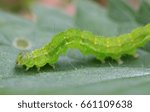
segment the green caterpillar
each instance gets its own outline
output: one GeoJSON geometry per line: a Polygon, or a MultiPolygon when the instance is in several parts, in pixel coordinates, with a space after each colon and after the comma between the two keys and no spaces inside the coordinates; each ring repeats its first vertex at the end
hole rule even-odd
{"type": "Polygon", "coordinates": [[[46,44],[41,48],[35,50],[31,52],[21,53],[17,56],[16,64],[19,65],[25,65],[27,70],[32,67],[35,66],[39,69],[48,63],[49,65],[53,65],[58,60],[59,56],[66,52],[68,48],[72,48],[72,49],[76,48],[80,50],[84,55],[92,54],[93,55],[99,60],[103,63],[106,57],[110,57],[115,60],[120,64],[122,64],[122,61],[120,60],[121,56],[126,54],[128,55],[137,56],[136,53],[136,49],[140,47],[145,45],[146,43],[150,41],[150,24],[147,25],[142,27],[137,28],[130,33],[121,35],[116,37],[108,38],[100,36],[96,36],[90,32],[86,31],[82,31],[78,29],[69,29],[54,36],[51,42],[46,44]]]}

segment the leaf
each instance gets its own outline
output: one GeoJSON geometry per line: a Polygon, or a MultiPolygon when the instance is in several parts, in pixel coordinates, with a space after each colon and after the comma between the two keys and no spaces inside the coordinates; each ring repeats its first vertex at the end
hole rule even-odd
{"type": "Polygon", "coordinates": [[[117,1],[119,0],[109,0],[108,5],[109,15],[114,21],[119,22],[126,22],[130,21],[135,22],[135,13],[132,8],[128,5],[122,0],[117,1]]]}
{"type": "MultiPolygon", "coordinates": [[[[138,11],[133,10],[129,5],[130,4],[126,4],[128,3],[124,1],[126,0],[109,0],[108,5],[108,14],[110,17],[111,18],[115,21],[118,26],[118,33],[117,33],[118,35],[121,34],[127,33],[134,29],[135,28],[141,25],[142,25],[146,24],[150,22],[149,14],[148,12],[150,9],[149,4],[144,0],[142,0],[141,5],[140,3],[140,7],[138,11]]],[[[150,51],[150,42],[144,46],[144,49],[150,51]]]]}
{"type": "Polygon", "coordinates": [[[88,0],[84,1],[79,1],[77,4],[77,9],[75,19],[76,26],[81,29],[88,30],[98,35],[113,36],[117,34],[117,26],[115,22],[113,22],[109,17],[108,19],[107,13],[105,9],[95,4],[95,3],[88,0]]]}
{"type": "Polygon", "coordinates": [[[108,5],[108,13],[109,17],[113,19],[116,23],[118,26],[118,35],[121,34],[128,33],[139,25],[136,21],[136,17],[135,16],[136,14],[134,10],[123,0],[109,0],[108,5]]]}
{"type": "MultiPolygon", "coordinates": [[[[15,39],[23,37],[30,41],[31,45],[30,50],[40,47],[49,41],[50,41],[52,36],[70,27],[75,27],[73,18],[68,16],[61,11],[37,6],[35,14],[36,14],[37,20],[36,22],[31,22],[24,19],[15,15],[8,14],[4,12],[0,12],[0,94],[150,94],[150,90],[148,89],[150,84],[150,52],[143,50],[138,50],[140,57],[136,59],[132,57],[123,57],[124,65],[119,65],[115,62],[111,60],[107,60],[106,64],[102,64],[93,57],[80,57],[77,59],[66,56],[62,56],[56,64],[54,70],[48,65],[42,68],[39,73],[35,67],[28,71],[25,71],[24,68],[20,68],[16,67],[15,61],[16,57],[20,51],[14,45],[15,39]],[[54,31],[53,27],[56,23],[54,31]]],[[[106,20],[109,24],[104,25],[103,19],[99,23],[98,19],[95,21],[91,17],[91,21],[94,24],[102,24],[105,28],[108,27],[107,32],[111,32],[108,34],[110,35],[116,32],[110,28],[110,24],[114,24],[111,19],[107,15],[105,11],[99,15],[97,15],[94,18],[107,18],[106,20]],[[98,17],[103,16],[105,17],[98,17]]],[[[78,10],[75,21],[80,24],[80,21],[78,15],[82,16],[85,20],[88,14],[81,10],[81,7],[78,6],[78,10]]],[[[101,9],[94,5],[92,5],[93,9],[86,9],[90,11],[94,10],[96,14],[98,14],[101,9]]],[[[96,26],[99,30],[101,32],[105,33],[101,26],[96,26]]],[[[92,4],[84,3],[84,7],[90,6],[92,4]]],[[[130,27],[128,24],[126,28],[130,27]]],[[[81,55],[77,53],[76,56],[81,55]]],[[[83,21],[82,17],[81,21],[83,21]]]]}
{"type": "Polygon", "coordinates": [[[41,6],[35,6],[33,9],[37,18],[36,20],[37,22],[36,21],[37,29],[38,27],[40,31],[41,29],[44,33],[45,31],[47,32],[51,31],[52,32],[58,32],[63,31],[68,28],[73,27],[73,19],[65,14],[64,12],[57,9],[51,8],[50,10],[47,8],[46,7],[44,8],[41,6]]]}
{"type": "Polygon", "coordinates": [[[146,24],[150,22],[150,13],[149,12],[150,8],[150,4],[143,0],[142,1],[140,8],[137,13],[137,18],[136,18],[138,22],[145,25],[146,24]]]}
{"type": "MultiPolygon", "coordinates": [[[[149,14],[150,7],[150,3],[149,5],[148,1],[142,0],[140,7],[137,13],[136,14],[136,18],[139,23],[144,25],[150,22],[150,12],[149,14]]],[[[148,44],[147,43],[145,47],[144,45],[144,49],[148,50],[149,52],[150,50],[150,41],[148,44]]]]}
{"type": "MultiPolygon", "coordinates": [[[[150,8],[150,4],[147,2],[149,1],[143,0],[142,1],[140,8],[137,13],[136,16],[137,21],[142,24],[144,25],[150,22],[150,13],[149,12],[150,8]]],[[[144,49],[148,50],[149,52],[150,50],[150,41],[148,44],[147,43],[145,47],[144,45],[144,49]]]]}

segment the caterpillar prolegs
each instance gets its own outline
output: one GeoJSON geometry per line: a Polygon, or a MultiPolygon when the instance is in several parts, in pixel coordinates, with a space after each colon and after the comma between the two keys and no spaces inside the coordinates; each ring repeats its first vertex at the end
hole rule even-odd
{"type": "Polygon", "coordinates": [[[19,65],[25,65],[27,70],[32,67],[35,66],[39,69],[48,63],[48,64],[52,65],[58,61],[59,56],[66,52],[68,48],[75,49],[73,48],[78,49],[85,55],[91,54],[95,56],[96,58],[102,62],[104,62],[104,61],[106,57],[110,57],[115,60],[120,64],[123,62],[120,60],[121,56],[125,54],[135,56],[136,54],[136,49],[142,46],[148,42],[150,41],[150,24],[148,24],[148,25],[134,29],[131,33],[124,34],[116,37],[108,38],[101,36],[97,36],[90,32],[86,31],[80,31],[82,30],[72,28],[65,31],[57,34],[53,37],[51,42],[48,43],[41,48],[35,50],[31,52],[24,53],[20,53],[17,57],[16,64],[19,65]]]}

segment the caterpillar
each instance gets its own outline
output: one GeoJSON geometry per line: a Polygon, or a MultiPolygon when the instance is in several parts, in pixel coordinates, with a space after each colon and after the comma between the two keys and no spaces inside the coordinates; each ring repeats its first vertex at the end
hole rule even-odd
{"type": "Polygon", "coordinates": [[[42,47],[31,52],[20,53],[17,57],[16,62],[17,65],[26,66],[26,70],[35,66],[39,69],[47,64],[52,65],[56,63],[60,55],[64,54],[67,50],[68,48],[75,49],[73,48],[78,49],[85,55],[91,54],[95,56],[96,58],[102,62],[104,62],[105,58],[109,57],[116,61],[120,64],[122,64],[121,57],[126,54],[127,55],[137,56],[136,53],[137,48],[144,46],[146,43],[150,41],[150,24],[141,27],[139,27],[135,29],[129,33],[114,37],[108,38],[101,36],[97,36],[92,33],[88,31],[82,31],[78,29],[71,28],[63,32],[61,32],[57,34],[52,38],[51,42],[48,43],[42,47]]]}

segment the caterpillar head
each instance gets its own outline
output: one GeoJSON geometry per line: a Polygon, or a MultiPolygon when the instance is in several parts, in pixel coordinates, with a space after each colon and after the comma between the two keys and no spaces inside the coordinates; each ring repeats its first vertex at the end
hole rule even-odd
{"type": "Polygon", "coordinates": [[[32,61],[33,63],[32,58],[32,57],[29,52],[22,52],[20,53],[19,53],[16,60],[16,64],[19,66],[20,66],[24,65],[28,67],[29,65],[29,67],[33,65],[32,61]]]}
{"type": "Polygon", "coordinates": [[[26,57],[26,53],[24,52],[20,52],[22,53],[19,53],[16,60],[16,64],[19,65],[24,65],[25,57],[26,57]]]}
{"type": "Polygon", "coordinates": [[[16,60],[16,64],[18,67],[23,66],[27,67],[26,68],[26,70],[27,70],[35,65],[34,64],[34,63],[31,53],[27,52],[21,52],[23,53],[19,53],[16,60]]]}

